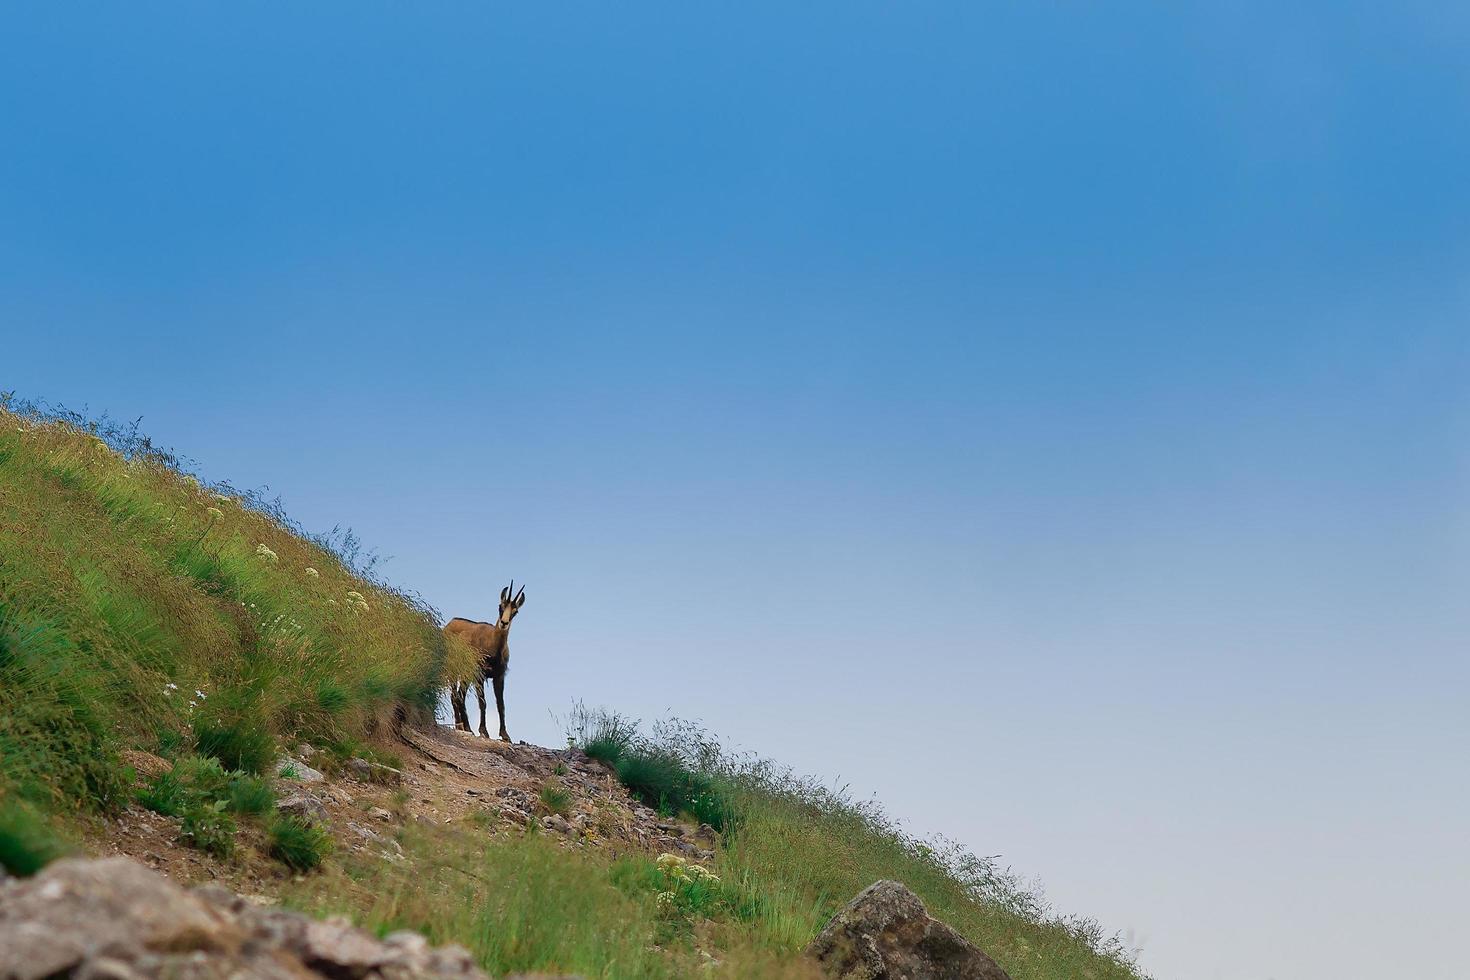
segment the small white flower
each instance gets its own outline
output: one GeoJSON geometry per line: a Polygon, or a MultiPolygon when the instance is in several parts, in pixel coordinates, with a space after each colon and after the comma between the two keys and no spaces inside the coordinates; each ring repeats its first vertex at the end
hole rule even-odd
{"type": "Polygon", "coordinates": [[[212,507],[207,508],[207,512],[211,519],[212,520],[222,520],[224,516],[223,512],[219,508],[212,507]]]}
{"type": "Polygon", "coordinates": [[[196,689],[195,693],[196,697],[200,700],[205,700],[206,696],[204,692],[196,689]]]}
{"type": "Polygon", "coordinates": [[[177,684],[171,682],[167,684],[167,688],[171,690],[177,690],[178,688],[177,684]]]}
{"type": "Polygon", "coordinates": [[[314,567],[306,567],[305,572],[308,577],[315,578],[319,578],[319,573],[314,567]]]}
{"type": "Polygon", "coordinates": [[[255,553],[259,556],[264,558],[273,563],[277,561],[278,557],[276,553],[263,543],[257,545],[255,553]]]}

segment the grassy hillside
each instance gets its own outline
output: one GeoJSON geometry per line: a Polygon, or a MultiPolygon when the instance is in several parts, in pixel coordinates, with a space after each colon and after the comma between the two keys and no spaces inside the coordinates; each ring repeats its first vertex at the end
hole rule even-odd
{"type": "MultiPolygon", "coordinates": [[[[179,820],[182,834],[224,863],[232,860],[233,812],[243,821],[271,819],[267,774],[284,744],[303,738],[343,755],[372,753],[397,723],[427,723],[444,681],[468,668],[468,651],[446,643],[426,605],[375,580],[349,535],[311,540],[272,504],[222,486],[204,486],[133,430],[6,401],[0,409],[0,865],[27,874],[104,816],[134,801],[179,820]],[[173,770],[141,786],[124,760],[133,749],[174,760],[173,770]]],[[[811,976],[800,950],[837,908],[878,877],[904,880],[941,917],[983,946],[1018,980],[1138,978],[1125,956],[1089,922],[1058,919],[1004,871],[961,850],[908,837],[876,810],[753,759],[731,758],[695,727],[667,724],[646,735],[613,713],[575,713],[570,735],[647,803],[721,827],[724,836],[709,877],[678,878],[647,855],[562,848],[536,834],[492,834],[471,821],[443,827],[406,826],[399,838],[408,860],[393,864],[340,854],[303,879],[280,875],[282,897],[310,909],[345,911],[382,930],[408,925],[473,948],[492,975],[522,969],[566,970],[607,977],[675,977],[716,962],[722,976],[811,976]]],[[[260,825],[274,855],[299,870],[320,861],[319,849],[288,821],[260,825]]]]}
{"type": "Polygon", "coordinates": [[[425,605],[367,579],[349,567],[354,552],[305,538],[272,508],[226,487],[207,487],[181,471],[180,462],[126,428],[20,411],[0,407],[0,790],[50,812],[109,811],[125,800],[118,750],[133,746],[169,756],[182,744],[196,745],[234,769],[257,772],[274,758],[279,740],[299,735],[330,742],[357,739],[396,716],[427,715],[434,702],[452,654],[425,605]]]}

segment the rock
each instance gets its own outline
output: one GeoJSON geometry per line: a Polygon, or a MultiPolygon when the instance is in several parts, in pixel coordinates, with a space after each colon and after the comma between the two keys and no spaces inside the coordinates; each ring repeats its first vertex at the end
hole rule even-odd
{"type": "Polygon", "coordinates": [[[98,860],[59,860],[32,879],[0,884],[0,980],[32,980],[62,974],[78,980],[318,980],[488,980],[467,951],[455,945],[434,949],[417,933],[396,932],[381,941],[342,918],[319,921],[279,908],[264,908],[213,883],[189,891],[122,857],[98,860]],[[24,951],[24,962],[12,963],[11,951],[24,951]]]}
{"type": "Polygon", "coordinates": [[[8,980],[31,980],[77,968],[86,961],[105,956],[126,961],[148,951],[171,952],[200,950],[232,953],[244,939],[239,927],[176,884],[124,857],[93,859],[65,859],[54,862],[32,879],[7,881],[0,896],[0,950],[26,950],[28,955],[20,962],[0,961],[0,976],[8,980]]]}
{"type": "Polygon", "coordinates": [[[372,762],[361,758],[355,757],[347,760],[344,764],[344,768],[354,777],[361,781],[391,786],[402,785],[402,772],[398,769],[372,762]]]}
{"type": "Polygon", "coordinates": [[[390,822],[393,818],[391,812],[381,807],[372,807],[369,811],[369,815],[382,822],[390,822]]]}
{"type": "Polygon", "coordinates": [[[308,921],[302,936],[299,953],[304,963],[319,972],[335,976],[340,975],[361,976],[399,956],[399,950],[377,941],[369,934],[352,926],[346,918],[334,917],[323,921],[308,921]]]}
{"type": "Polygon", "coordinates": [[[288,757],[283,757],[277,761],[274,771],[279,778],[305,783],[318,783],[325,781],[325,775],[300,760],[288,757]]]}
{"type": "Polygon", "coordinates": [[[378,833],[362,825],[349,821],[347,824],[348,829],[369,842],[380,843],[384,840],[378,833]]]}
{"type": "Polygon", "coordinates": [[[327,785],[319,790],[320,795],[340,805],[350,805],[354,802],[354,798],[349,794],[340,788],[332,785],[327,785]]]}
{"type": "Polygon", "coordinates": [[[322,802],[309,793],[293,793],[277,801],[276,807],[279,812],[299,818],[311,824],[324,825],[329,821],[329,814],[322,802]]]}
{"type": "Polygon", "coordinates": [[[929,916],[920,899],[899,882],[884,880],[871,885],[839,912],[805,950],[830,976],[844,980],[1008,980],[1009,976],[986,954],[948,926],[929,916]]]}
{"type": "Polygon", "coordinates": [[[556,831],[565,835],[571,835],[577,832],[568,821],[559,815],[555,814],[551,814],[542,818],[542,825],[548,829],[556,831]]]}

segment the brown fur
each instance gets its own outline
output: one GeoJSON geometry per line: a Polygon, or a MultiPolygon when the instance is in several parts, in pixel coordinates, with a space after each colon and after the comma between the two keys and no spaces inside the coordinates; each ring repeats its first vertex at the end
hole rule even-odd
{"type": "Polygon", "coordinates": [[[511,622],[525,600],[523,586],[519,594],[512,597],[513,584],[502,592],[498,619],[493,624],[456,617],[443,627],[446,633],[463,639],[477,653],[478,661],[474,681],[458,681],[451,685],[450,696],[456,728],[471,732],[468,713],[465,702],[470,684],[474,684],[480,703],[479,735],[489,738],[486,724],[487,706],[484,685],[485,678],[491,679],[500,723],[499,736],[502,740],[511,741],[506,729],[504,699],[504,680],[509,661],[508,634],[511,622]]]}

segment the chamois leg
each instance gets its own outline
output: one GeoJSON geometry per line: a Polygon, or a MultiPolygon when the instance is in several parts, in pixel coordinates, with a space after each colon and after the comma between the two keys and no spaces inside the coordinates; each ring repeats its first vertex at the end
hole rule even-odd
{"type": "Polygon", "coordinates": [[[475,685],[477,695],[480,705],[480,715],[479,734],[488,739],[489,735],[486,724],[487,706],[487,700],[485,694],[484,681],[483,677],[476,680],[475,685]]]}
{"type": "Polygon", "coordinates": [[[504,674],[502,670],[494,674],[492,678],[493,687],[500,724],[499,733],[500,739],[507,742],[511,741],[510,737],[507,732],[505,720],[505,709],[503,693],[504,689],[504,674]]]}
{"type": "Polygon", "coordinates": [[[468,688],[468,684],[456,681],[450,685],[450,698],[455,730],[471,731],[465,701],[468,688]]]}

